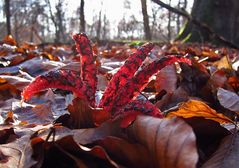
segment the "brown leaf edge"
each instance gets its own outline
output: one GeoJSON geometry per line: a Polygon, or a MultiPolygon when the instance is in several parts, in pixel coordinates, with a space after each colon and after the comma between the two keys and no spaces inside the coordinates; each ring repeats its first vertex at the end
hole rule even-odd
{"type": "Polygon", "coordinates": [[[150,152],[152,159],[153,157],[154,167],[173,168],[171,167],[178,168],[186,167],[189,168],[195,168],[199,158],[196,145],[196,137],[191,127],[183,120],[175,117],[170,119],[161,119],[148,116],[138,116],[132,125],[127,128],[126,131],[129,138],[134,140],[146,146],[150,152]]]}

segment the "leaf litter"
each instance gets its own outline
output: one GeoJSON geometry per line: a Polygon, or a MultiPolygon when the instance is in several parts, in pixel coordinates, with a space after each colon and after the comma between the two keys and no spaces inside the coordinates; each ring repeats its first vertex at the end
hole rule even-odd
{"type": "Polygon", "coordinates": [[[237,136],[238,95],[239,87],[236,56],[238,51],[228,48],[197,44],[173,44],[161,45],[149,43],[139,46],[120,45],[105,49],[105,47],[93,44],[83,33],[72,35],[77,53],[69,46],[47,46],[43,47],[26,43],[19,47],[11,36],[7,36],[2,42],[0,48],[0,110],[1,120],[0,135],[1,139],[0,152],[0,167],[140,167],[207,167],[230,164],[230,167],[236,167],[238,153],[236,140],[237,136]],[[20,103],[22,98],[25,102],[20,103]]]}

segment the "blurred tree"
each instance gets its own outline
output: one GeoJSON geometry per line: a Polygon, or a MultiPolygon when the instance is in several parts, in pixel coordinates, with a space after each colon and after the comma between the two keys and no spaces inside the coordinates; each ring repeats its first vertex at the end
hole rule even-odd
{"type": "MultiPolygon", "coordinates": [[[[168,40],[170,43],[171,37],[171,11],[168,11],[168,23],[167,27],[168,33],[168,40]]],[[[171,0],[169,0],[169,4],[171,7],[171,0]]]]}
{"type": "Polygon", "coordinates": [[[6,0],[3,2],[5,2],[4,6],[5,4],[5,12],[6,20],[7,34],[10,35],[11,33],[11,21],[10,6],[10,0],[6,0]]]}
{"type": "Polygon", "coordinates": [[[56,9],[56,21],[58,29],[59,36],[59,40],[56,41],[63,43],[66,41],[66,37],[65,32],[66,32],[64,22],[64,16],[65,14],[63,8],[63,0],[58,0],[58,2],[55,7],[56,9]]]}
{"type": "MultiPolygon", "coordinates": [[[[228,1],[220,0],[215,1],[213,0],[195,0],[193,6],[191,14],[192,18],[210,27],[213,31],[215,33],[221,36],[231,42],[235,43],[235,44],[239,43],[239,34],[238,30],[239,24],[239,1],[237,0],[226,0],[228,1]]],[[[189,37],[188,41],[194,42],[195,41],[201,41],[203,42],[208,41],[213,42],[211,41],[218,42],[218,41],[219,40],[214,38],[214,34],[210,32],[203,28],[196,25],[191,21],[189,21],[186,26],[182,34],[181,33],[181,38],[189,37]]]]}
{"type": "Polygon", "coordinates": [[[65,31],[66,33],[64,22],[63,24],[64,20],[64,16],[65,14],[63,10],[63,0],[58,0],[55,6],[56,12],[54,15],[52,8],[50,1],[51,0],[46,0],[46,4],[48,5],[49,9],[50,17],[54,25],[55,29],[55,38],[54,40],[56,43],[65,42],[66,38],[65,31]]]}
{"type": "MultiPolygon", "coordinates": [[[[177,33],[179,33],[182,26],[182,23],[183,25],[186,21],[186,19],[180,15],[177,15],[177,22],[176,20],[177,26],[177,33]]],[[[178,0],[177,8],[180,9],[184,10],[185,12],[187,7],[188,1],[187,0],[178,0]]]]}
{"type": "Polygon", "coordinates": [[[147,40],[151,40],[151,35],[149,23],[149,17],[147,11],[147,0],[141,0],[142,13],[143,17],[144,31],[145,35],[145,39],[147,40]]]}
{"type": "Polygon", "coordinates": [[[99,14],[98,19],[96,32],[96,36],[97,40],[100,40],[101,38],[101,29],[102,25],[101,27],[102,23],[101,17],[102,11],[101,9],[99,12],[99,14]]]}
{"type": "Polygon", "coordinates": [[[108,19],[107,18],[106,14],[104,14],[103,20],[102,35],[102,39],[105,40],[110,38],[110,23],[108,19]]]}
{"type": "Polygon", "coordinates": [[[81,0],[79,11],[80,15],[80,32],[85,32],[85,21],[84,8],[84,4],[85,4],[84,0],[81,0]]]}

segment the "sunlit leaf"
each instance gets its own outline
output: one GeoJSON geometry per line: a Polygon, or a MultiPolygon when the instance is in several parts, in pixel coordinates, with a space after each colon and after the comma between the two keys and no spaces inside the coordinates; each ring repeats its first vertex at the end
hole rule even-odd
{"type": "Polygon", "coordinates": [[[188,100],[190,101],[181,104],[179,108],[179,110],[170,112],[167,116],[167,117],[171,117],[176,116],[185,118],[198,117],[202,117],[221,123],[221,124],[226,123],[232,123],[233,121],[224,115],[220,113],[218,113],[214,110],[208,106],[208,105],[201,101],[195,100],[188,100]]]}

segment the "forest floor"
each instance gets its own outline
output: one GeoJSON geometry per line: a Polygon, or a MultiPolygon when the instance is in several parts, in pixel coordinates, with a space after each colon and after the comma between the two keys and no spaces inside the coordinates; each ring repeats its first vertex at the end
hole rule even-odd
{"type": "Polygon", "coordinates": [[[27,43],[18,46],[16,42],[12,37],[8,36],[0,42],[0,167],[89,167],[129,167],[140,168],[161,167],[165,168],[200,167],[237,167],[239,150],[237,125],[239,110],[239,52],[234,49],[223,47],[218,47],[208,44],[184,44],[178,43],[154,45],[146,44],[142,46],[143,42],[121,43],[106,43],[99,45],[87,41],[75,39],[77,45],[38,45],[27,43]],[[92,45],[92,53],[89,49],[92,45]]]}

